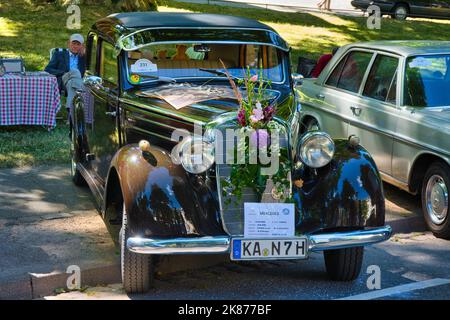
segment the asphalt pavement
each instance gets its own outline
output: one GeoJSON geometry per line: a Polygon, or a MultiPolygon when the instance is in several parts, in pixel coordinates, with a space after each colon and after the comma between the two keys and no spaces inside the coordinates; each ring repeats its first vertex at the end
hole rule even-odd
{"type": "MultiPolygon", "coordinates": [[[[231,263],[226,256],[176,257],[183,260],[167,260],[159,268],[156,289],[146,295],[128,296],[121,290],[118,249],[114,245],[99,214],[95,209],[93,199],[88,188],[75,187],[70,179],[68,166],[0,169],[0,242],[0,299],[20,298],[29,299],[46,296],[51,300],[56,292],[66,289],[67,268],[72,265],[78,265],[82,272],[82,286],[89,289],[83,292],[71,292],[56,296],[56,299],[74,298],[165,299],[196,299],[213,297],[219,299],[337,299],[368,292],[366,284],[368,276],[365,272],[370,265],[379,265],[382,273],[382,288],[393,288],[402,285],[437,279],[449,279],[450,251],[449,241],[436,239],[425,231],[419,199],[389,185],[385,185],[387,221],[398,233],[389,241],[366,249],[363,272],[358,280],[352,283],[335,283],[328,280],[321,254],[314,254],[306,261],[231,263]]],[[[389,298],[404,297],[423,298],[436,297],[449,299],[449,285],[442,284],[401,294],[389,294],[389,298]]]]}
{"type": "Polygon", "coordinates": [[[347,283],[330,281],[325,272],[322,254],[313,254],[307,261],[226,263],[195,271],[179,272],[158,277],[154,289],[143,295],[126,295],[119,283],[108,286],[88,288],[85,292],[76,291],[44,298],[50,300],[59,300],[86,299],[90,300],[105,299],[136,300],[224,300],[260,300],[264,299],[277,300],[323,300],[336,299],[353,300],[360,299],[367,300],[400,299],[404,300],[425,299],[450,299],[450,247],[448,241],[437,239],[428,232],[420,233],[398,234],[389,241],[369,247],[365,251],[365,255],[361,275],[356,281],[347,283]],[[373,272],[370,266],[380,267],[380,288],[370,290],[367,285],[373,283],[370,278],[373,272]]]}

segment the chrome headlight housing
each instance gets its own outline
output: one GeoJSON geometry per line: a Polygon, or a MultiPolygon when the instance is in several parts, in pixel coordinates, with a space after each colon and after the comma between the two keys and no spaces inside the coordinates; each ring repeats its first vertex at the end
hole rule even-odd
{"type": "Polygon", "coordinates": [[[335,145],[331,137],[327,134],[323,132],[317,131],[307,132],[300,140],[298,154],[302,162],[306,165],[313,168],[320,168],[325,166],[330,163],[334,155],[335,149],[335,145]]]}
{"type": "Polygon", "coordinates": [[[175,147],[176,152],[175,153],[177,159],[173,159],[175,163],[181,163],[184,169],[189,172],[195,174],[199,174],[204,172],[208,170],[213,164],[215,160],[215,155],[214,144],[204,140],[200,138],[194,138],[190,137],[184,139],[175,147]]]}

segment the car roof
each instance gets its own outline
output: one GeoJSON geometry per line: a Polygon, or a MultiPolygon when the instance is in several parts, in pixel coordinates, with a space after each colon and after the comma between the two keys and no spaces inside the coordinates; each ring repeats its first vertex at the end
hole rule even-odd
{"type": "Polygon", "coordinates": [[[91,31],[99,34],[105,39],[115,46],[118,50],[123,49],[127,51],[138,49],[145,43],[165,42],[168,37],[173,41],[185,40],[186,32],[174,32],[174,30],[193,30],[191,36],[190,41],[195,41],[206,42],[216,40],[214,33],[209,32],[210,29],[218,30],[217,34],[221,33],[221,37],[226,37],[226,41],[244,42],[266,44],[274,46],[284,51],[289,51],[289,45],[274,29],[256,20],[227,15],[215,14],[189,13],[161,12],[132,12],[128,13],[116,13],[100,19],[96,21],[92,27],[91,31]],[[241,32],[242,29],[247,32],[241,32]]]}
{"type": "Polygon", "coordinates": [[[354,43],[347,46],[353,48],[358,47],[363,48],[380,50],[398,54],[403,56],[407,56],[423,54],[435,54],[450,53],[450,41],[433,41],[411,40],[395,40],[391,41],[380,41],[362,42],[354,43]]]}
{"type": "Polygon", "coordinates": [[[273,29],[262,23],[252,19],[245,18],[227,15],[217,14],[187,13],[163,12],[133,12],[129,13],[118,13],[110,15],[107,17],[116,20],[116,23],[121,25],[126,28],[147,28],[170,27],[215,28],[244,28],[269,30],[273,31],[273,29]]]}

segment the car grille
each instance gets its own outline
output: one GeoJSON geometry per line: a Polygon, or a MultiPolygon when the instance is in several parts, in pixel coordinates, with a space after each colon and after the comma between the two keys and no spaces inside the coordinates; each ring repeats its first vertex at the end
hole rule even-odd
{"type": "MultiPolygon", "coordinates": [[[[235,196],[224,195],[222,191],[222,180],[228,178],[230,175],[232,168],[231,164],[222,163],[224,164],[216,164],[216,176],[218,195],[220,206],[221,217],[224,230],[231,236],[244,236],[244,202],[259,202],[257,194],[250,188],[244,188],[241,200],[237,200],[235,196]]],[[[269,179],[268,179],[265,190],[262,196],[261,202],[266,203],[273,203],[282,202],[285,200],[277,200],[272,196],[273,182],[269,179]]],[[[288,136],[285,131],[282,135],[280,132],[280,147],[288,147],[288,136]]],[[[291,190],[285,190],[285,195],[289,194],[291,190]]],[[[225,137],[224,128],[220,128],[220,129],[225,137]]],[[[225,140],[223,150],[225,150],[225,140]]],[[[222,157],[226,157],[224,153],[222,157]]]]}

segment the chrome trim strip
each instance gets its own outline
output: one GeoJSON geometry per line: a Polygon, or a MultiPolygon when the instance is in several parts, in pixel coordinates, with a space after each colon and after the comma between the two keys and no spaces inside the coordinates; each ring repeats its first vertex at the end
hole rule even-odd
{"type": "Polygon", "coordinates": [[[319,251],[330,250],[345,248],[368,245],[388,240],[392,234],[392,228],[389,226],[346,232],[327,233],[311,235],[309,237],[309,251],[315,252],[319,251]]]}
{"type": "Polygon", "coordinates": [[[339,113],[323,108],[314,106],[305,102],[306,101],[301,101],[302,105],[306,105],[307,107],[319,112],[325,112],[331,114],[335,116],[339,119],[347,122],[351,125],[357,126],[364,129],[370,130],[374,132],[379,133],[394,139],[394,141],[404,142],[410,145],[422,148],[422,149],[430,152],[434,152],[444,156],[449,157],[450,153],[445,150],[431,146],[422,144],[419,141],[411,139],[392,131],[387,132],[377,128],[373,126],[368,125],[363,122],[358,122],[350,118],[343,116],[339,113]]]}
{"type": "MultiPolygon", "coordinates": [[[[231,245],[231,237],[225,236],[206,236],[208,237],[186,238],[159,239],[132,237],[127,240],[127,248],[132,252],[140,254],[163,254],[167,255],[176,254],[203,254],[226,253],[230,251],[231,245]]],[[[326,233],[307,236],[308,240],[308,252],[314,252],[337,249],[368,245],[388,240],[392,234],[392,230],[390,226],[381,227],[345,232],[326,233]]]]}
{"type": "Polygon", "coordinates": [[[145,134],[152,135],[158,138],[162,139],[175,143],[171,138],[161,135],[160,135],[156,133],[145,130],[138,127],[137,126],[127,125],[126,127],[127,129],[131,129],[145,134]]]}
{"type": "Polygon", "coordinates": [[[230,242],[230,238],[226,236],[221,236],[217,237],[209,237],[187,238],[160,239],[142,238],[134,237],[127,239],[127,247],[131,252],[143,254],[202,254],[225,253],[229,252],[230,242]]]}
{"type": "Polygon", "coordinates": [[[175,130],[179,129],[179,128],[163,123],[152,120],[139,116],[133,115],[129,115],[131,116],[127,116],[126,119],[128,122],[132,122],[134,120],[138,120],[148,124],[157,125],[170,130],[175,130]]]}
{"type": "Polygon", "coordinates": [[[98,208],[103,208],[103,207],[105,188],[103,187],[104,183],[103,178],[102,180],[99,176],[97,179],[99,183],[96,182],[96,178],[80,163],[77,163],[76,166],[77,168],[85,179],[90,189],[94,194],[94,199],[100,199],[102,203],[98,203],[98,208]]]}
{"type": "Polygon", "coordinates": [[[122,97],[118,100],[122,103],[125,104],[122,108],[126,109],[130,106],[135,107],[140,109],[138,110],[145,110],[159,114],[165,116],[169,119],[176,119],[184,121],[187,123],[192,124],[194,123],[194,121],[198,122],[202,125],[206,125],[206,122],[198,119],[191,116],[192,117],[183,116],[174,112],[174,110],[166,110],[162,108],[159,108],[155,106],[134,101],[131,99],[122,97]]]}
{"type": "MultiPolygon", "coordinates": [[[[180,119],[175,119],[177,118],[167,116],[163,114],[157,113],[158,111],[153,112],[152,110],[147,110],[140,107],[129,105],[127,105],[122,108],[126,111],[132,112],[149,116],[153,118],[157,118],[164,119],[176,122],[179,122],[183,124],[192,124],[192,121],[188,122],[184,121],[180,119]]],[[[159,126],[161,123],[158,122],[159,126]]],[[[168,125],[167,125],[169,127],[173,127],[168,125]]],[[[165,124],[161,124],[163,125],[165,125],[165,124]]]]}
{"type": "MultiPolygon", "coordinates": [[[[153,42],[140,46],[136,46],[132,48],[126,49],[123,45],[123,41],[127,38],[139,33],[152,30],[177,29],[175,30],[182,29],[190,30],[188,29],[201,30],[223,30],[225,31],[229,28],[219,27],[206,27],[208,28],[200,27],[151,27],[143,28],[121,36],[117,40],[119,47],[125,51],[133,51],[152,44],[170,43],[166,41],[153,42]]],[[[260,42],[262,43],[256,42],[234,41],[199,40],[196,41],[192,40],[188,42],[197,43],[206,43],[210,41],[214,43],[242,43],[246,44],[250,43],[254,44],[269,45],[278,48],[283,51],[289,52],[290,48],[288,43],[276,32],[274,30],[259,28],[234,28],[234,30],[256,31],[260,31],[268,33],[273,34],[278,37],[283,41],[284,41],[287,47],[278,46],[272,43],[260,42]]]]}
{"type": "Polygon", "coordinates": [[[408,184],[397,179],[393,177],[392,176],[380,171],[380,174],[382,178],[382,180],[399,188],[409,193],[413,194],[415,194],[410,191],[409,186],[408,184]]]}

